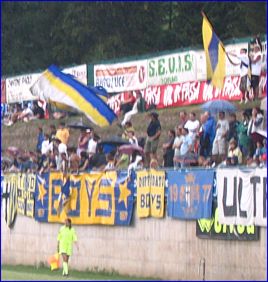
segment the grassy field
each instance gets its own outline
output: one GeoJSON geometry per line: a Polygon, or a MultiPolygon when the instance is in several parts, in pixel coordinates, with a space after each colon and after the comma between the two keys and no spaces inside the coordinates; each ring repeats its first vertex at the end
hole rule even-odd
{"type": "Polygon", "coordinates": [[[88,271],[84,272],[80,271],[70,270],[70,275],[66,278],[61,275],[62,270],[52,271],[48,268],[42,267],[38,268],[31,266],[12,266],[2,265],[1,270],[1,281],[59,281],[68,280],[72,281],[73,280],[88,281],[105,280],[109,281],[118,280],[124,280],[122,281],[129,280],[155,280],[157,279],[146,278],[142,278],[126,276],[122,276],[116,273],[98,272],[90,272],[88,271]]]}

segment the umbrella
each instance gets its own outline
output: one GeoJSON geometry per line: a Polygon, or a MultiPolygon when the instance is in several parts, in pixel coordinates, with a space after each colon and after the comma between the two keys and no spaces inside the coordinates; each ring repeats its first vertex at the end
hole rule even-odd
{"type": "Polygon", "coordinates": [[[144,151],[143,148],[135,144],[125,144],[127,145],[123,145],[119,147],[119,152],[125,154],[131,155],[135,151],[140,153],[140,154],[144,155],[144,151]]]}
{"type": "Polygon", "coordinates": [[[121,146],[119,145],[129,144],[129,141],[118,136],[112,136],[106,139],[101,141],[99,144],[103,145],[104,144],[109,144],[116,145],[121,146]]]}
{"type": "Polygon", "coordinates": [[[11,146],[7,148],[6,151],[7,153],[14,157],[24,152],[20,149],[16,147],[12,146],[11,146]]]}
{"type": "Polygon", "coordinates": [[[224,112],[234,112],[236,111],[236,107],[231,103],[229,101],[221,100],[213,100],[207,102],[201,106],[201,109],[205,111],[208,111],[213,114],[223,111],[224,112]]]}
{"type": "Polygon", "coordinates": [[[79,122],[75,122],[67,125],[67,127],[71,128],[84,130],[91,129],[93,128],[87,125],[82,123],[84,122],[80,121],[79,122]]]}
{"type": "Polygon", "coordinates": [[[267,97],[265,97],[265,98],[261,100],[261,102],[260,109],[266,111],[267,111],[267,97]]]}

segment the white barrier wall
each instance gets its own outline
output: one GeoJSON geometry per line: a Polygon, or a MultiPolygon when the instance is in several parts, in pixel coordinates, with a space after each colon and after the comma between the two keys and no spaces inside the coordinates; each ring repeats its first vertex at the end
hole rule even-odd
{"type": "MultiPolygon", "coordinates": [[[[266,280],[266,267],[267,263],[266,252],[266,228],[260,228],[260,239],[256,241],[231,241],[200,239],[196,237],[196,222],[176,220],[166,217],[162,219],[138,219],[135,212],[132,225],[128,227],[116,226],[75,226],[79,242],[79,253],[75,250],[70,262],[70,269],[86,270],[93,269],[120,272],[118,273],[146,277],[156,277],[169,280],[202,280],[203,271],[201,261],[205,258],[205,280],[266,280]]],[[[47,258],[55,253],[57,244],[56,239],[60,224],[39,223],[29,217],[18,216],[13,229],[8,229],[2,213],[1,218],[2,264],[14,264],[37,265],[42,262],[46,264],[47,258]]]]}

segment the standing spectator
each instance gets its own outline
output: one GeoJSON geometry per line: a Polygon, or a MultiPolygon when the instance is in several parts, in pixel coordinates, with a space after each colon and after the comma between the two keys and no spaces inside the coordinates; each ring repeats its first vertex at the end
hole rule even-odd
{"type": "Polygon", "coordinates": [[[36,148],[36,150],[41,151],[42,146],[42,142],[43,142],[45,137],[44,136],[43,130],[42,127],[39,127],[38,130],[39,131],[38,136],[36,148]]]}
{"type": "Polygon", "coordinates": [[[88,147],[88,143],[91,135],[90,136],[91,130],[89,129],[84,130],[82,129],[78,140],[77,153],[77,154],[80,158],[80,153],[83,151],[87,151],[88,147]]]}
{"type": "Polygon", "coordinates": [[[263,139],[262,135],[260,134],[263,129],[264,122],[264,118],[259,108],[254,107],[252,110],[252,116],[249,122],[248,129],[247,133],[249,137],[250,137],[252,141],[250,145],[250,156],[253,156],[254,152],[256,148],[256,144],[258,141],[262,141],[263,139]]]}
{"type": "Polygon", "coordinates": [[[243,120],[239,123],[238,130],[238,143],[242,152],[244,156],[247,156],[249,152],[250,143],[251,139],[250,138],[247,134],[248,127],[249,121],[249,117],[247,113],[245,112],[243,112],[243,120]]]}
{"type": "Polygon", "coordinates": [[[191,137],[187,128],[183,128],[182,131],[182,137],[183,135],[182,142],[180,148],[180,164],[181,168],[184,168],[186,164],[188,158],[189,160],[190,156],[190,155],[192,151],[193,147],[193,142],[191,137]]]}
{"type": "Polygon", "coordinates": [[[199,120],[196,119],[196,114],[193,112],[191,112],[189,117],[190,119],[185,123],[184,127],[188,129],[189,133],[189,135],[192,139],[194,141],[196,136],[199,131],[200,124],[199,120]]]}
{"type": "Polygon", "coordinates": [[[56,133],[56,138],[57,138],[63,143],[66,145],[68,144],[69,136],[70,136],[68,128],[66,128],[65,123],[66,122],[60,122],[59,128],[56,133]]]}
{"type": "Polygon", "coordinates": [[[240,84],[239,88],[242,94],[241,100],[240,103],[244,102],[247,103],[249,98],[249,92],[250,82],[249,78],[248,73],[250,67],[250,63],[249,58],[247,54],[247,49],[245,48],[241,48],[240,51],[240,55],[238,56],[235,54],[230,52],[229,54],[230,54],[236,57],[240,60],[240,84]]]}
{"type": "Polygon", "coordinates": [[[161,133],[161,126],[160,122],[158,118],[158,114],[155,112],[151,112],[149,115],[151,119],[151,121],[148,127],[147,128],[147,136],[144,151],[145,151],[147,167],[150,164],[150,160],[154,158],[155,159],[157,159],[157,151],[159,140],[161,133]]]}
{"type": "Polygon", "coordinates": [[[173,145],[175,138],[175,131],[171,129],[168,132],[168,138],[167,142],[163,144],[163,150],[164,154],[163,155],[164,163],[164,167],[173,167],[174,165],[173,160],[174,156],[174,152],[173,145]]]}
{"type": "Polygon", "coordinates": [[[91,129],[90,136],[90,138],[88,142],[88,146],[87,150],[89,159],[96,153],[97,145],[97,135],[95,134],[93,129],[91,129]]]}
{"type": "Polygon", "coordinates": [[[216,123],[215,119],[211,116],[209,112],[205,112],[201,119],[202,121],[201,135],[200,139],[200,143],[201,147],[200,154],[206,158],[211,155],[211,153],[213,142],[215,137],[216,129],[216,123]]]}
{"type": "Polygon", "coordinates": [[[236,115],[235,113],[231,113],[230,115],[229,128],[227,140],[229,142],[233,137],[237,142],[238,140],[238,130],[239,122],[238,120],[237,122],[236,115]]]}
{"type": "Polygon", "coordinates": [[[46,155],[50,149],[52,152],[53,148],[52,141],[50,144],[49,138],[49,134],[45,134],[44,137],[44,139],[41,146],[41,153],[42,155],[46,155]]]}
{"type": "Polygon", "coordinates": [[[224,161],[224,160],[226,156],[226,152],[227,146],[226,142],[227,136],[229,129],[229,124],[227,120],[225,118],[225,113],[223,112],[219,112],[219,119],[217,123],[216,129],[216,133],[215,138],[213,143],[212,154],[214,157],[214,161],[217,163],[224,161]]]}
{"type": "Polygon", "coordinates": [[[89,160],[87,152],[83,151],[81,153],[81,157],[80,161],[79,168],[80,171],[84,171],[89,169],[89,160]]]}
{"type": "Polygon", "coordinates": [[[53,140],[56,136],[57,131],[55,126],[56,125],[52,124],[50,126],[50,132],[49,141],[52,142],[52,138],[53,140]]]}
{"type": "Polygon", "coordinates": [[[180,149],[183,139],[182,131],[182,127],[181,126],[177,126],[176,132],[176,136],[173,144],[174,154],[174,168],[176,168],[180,167],[179,156],[180,158],[180,149]]]}
{"type": "Polygon", "coordinates": [[[185,125],[188,119],[187,118],[187,114],[184,110],[183,112],[180,112],[179,115],[179,126],[181,126],[183,128],[185,125]]]}
{"type": "Polygon", "coordinates": [[[123,140],[124,139],[128,139],[129,138],[128,136],[128,132],[130,131],[134,131],[135,133],[135,130],[131,122],[130,121],[126,122],[126,123],[124,127],[124,131],[122,135],[123,140]]]}
{"type": "Polygon", "coordinates": [[[251,57],[251,85],[253,89],[253,102],[259,95],[259,80],[261,72],[262,60],[262,55],[261,50],[259,45],[255,45],[254,48],[254,52],[252,56],[251,57]]]}

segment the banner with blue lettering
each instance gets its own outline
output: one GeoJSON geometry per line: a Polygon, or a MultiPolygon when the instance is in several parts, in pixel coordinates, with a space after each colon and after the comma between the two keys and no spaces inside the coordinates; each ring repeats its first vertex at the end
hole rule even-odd
{"type": "Polygon", "coordinates": [[[168,185],[168,216],[176,218],[185,219],[190,219],[211,218],[212,214],[212,193],[214,174],[214,170],[195,170],[190,172],[184,171],[167,171],[168,185]]]}
{"type": "Polygon", "coordinates": [[[36,177],[35,199],[35,216],[34,216],[37,221],[44,222],[48,222],[48,210],[49,190],[49,173],[45,173],[41,175],[37,174],[36,177]]]}
{"type": "Polygon", "coordinates": [[[71,217],[73,224],[96,224],[119,225],[129,225],[131,220],[133,209],[134,185],[134,181],[127,178],[127,172],[107,171],[109,172],[101,172],[87,173],[79,175],[65,175],[59,172],[52,172],[46,175],[37,176],[36,187],[36,201],[35,216],[36,220],[46,222],[63,222],[66,217],[71,217]]]}

